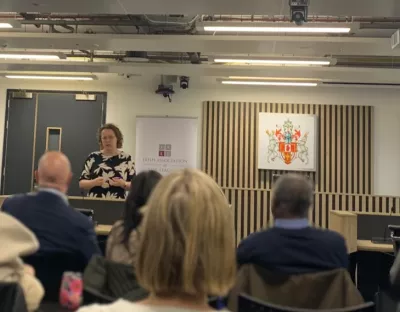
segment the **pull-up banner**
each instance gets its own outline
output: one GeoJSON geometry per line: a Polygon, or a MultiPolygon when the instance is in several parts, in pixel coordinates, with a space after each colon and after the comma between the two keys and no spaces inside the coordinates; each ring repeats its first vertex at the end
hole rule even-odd
{"type": "Polygon", "coordinates": [[[196,168],[197,162],[198,119],[190,117],[164,117],[142,116],[136,116],[136,155],[135,160],[137,173],[147,170],[154,170],[159,172],[164,176],[174,170],[185,168],[196,168]]]}

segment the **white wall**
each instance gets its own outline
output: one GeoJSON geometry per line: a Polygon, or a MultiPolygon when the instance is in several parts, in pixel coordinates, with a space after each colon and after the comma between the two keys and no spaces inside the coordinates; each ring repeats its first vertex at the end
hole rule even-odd
{"type": "Polygon", "coordinates": [[[85,83],[21,82],[2,80],[0,86],[0,155],[2,155],[2,148],[6,99],[6,89],[56,90],[93,91],[104,91],[108,93],[107,108],[107,122],[113,122],[119,125],[125,136],[125,143],[124,150],[135,156],[135,115],[152,115],[187,116],[199,118],[199,165],[200,163],[201,133],[202,101],[210,100],[233,101],[248,101],[294,103],[360,105],[370,105],[375,106],[374,133],[375,144],[374,149],[374,192],[378,195],[387,195],[400,196],[400,145],[397,138],[400,134],[400,89],[338,88],[261,88],[247,87],[241,88],[205,83],[201,83],[200,87],[194,87],[195,83],[191,82],[192,86],[187,90],[178,90],[171,103],[162,97],[154,94],[158,81],[141,77],[138,81],[104,82],[100,81],[85,83]]]}

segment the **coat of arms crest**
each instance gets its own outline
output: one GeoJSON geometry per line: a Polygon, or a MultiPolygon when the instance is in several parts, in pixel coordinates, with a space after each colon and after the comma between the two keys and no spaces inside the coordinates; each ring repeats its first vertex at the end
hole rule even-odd
{"type": "Polygon", "coordinates": [[[288,165],[290,164],[297,158],[305,164],[308,164],[309,160],[308,153],[308,149],[306,145],[308,136],[308,132],[302,134],[300,126],[294,126],[291,120],[287,119],[282,126],[277,125],[275,130],[267,130],[266,133],[268,135],[269,139],[267,158],[268,163],[273,162],[278,158],[288,165]]]}

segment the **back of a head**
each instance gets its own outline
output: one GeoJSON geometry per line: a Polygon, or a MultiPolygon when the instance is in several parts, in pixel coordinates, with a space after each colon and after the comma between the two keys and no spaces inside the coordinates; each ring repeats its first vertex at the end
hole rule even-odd
{"type": "Polygon", "coordinates": [[[313,186],[309,180],[301,175],[293,174],[288,174],[279,178],[275,184],[273,189],[272,200],[272,212],[275,218],[303,218],[308,216],[308,211],[313,202],[313,186]]]}
{"type": "Polygon", "coordinates": [[[138,227],[141,222],[142,218],[142,214],[140,211],[141,207],[145,205],[152,191],[158,182],[162,179],[162,175],[154,170],[146,171],[140,173],[133,178],[131,182],[131,187],[129,193],[125,202],[125,206],[123,218],[123,229],[124,227],[122,242],[124,243],[128,243],[131,231],[137,227],[138,227]]]}
{"type": "Polygon", "coordinates": [[[47,187],[59,189],[63,191],[67,190],[71,177],[71,167],[70,163],[68,159],[63,153],[56,151],[51,151],[45,153],[39,160],[37,175],[38,181],[40,187],[47,187]]]}
{"type": "Polygon", "coordinates": [[[225,295],[233,285],[236,274],[236,265],[233,219],[231,210],[225,197],[214,180],[201,171],[187,169],[171,173],[160,181],[152,193],[145,210],[140,240],[136,270],[139,281],[144,288],[159,296],[190,296],[213,295],[225,295]]]}

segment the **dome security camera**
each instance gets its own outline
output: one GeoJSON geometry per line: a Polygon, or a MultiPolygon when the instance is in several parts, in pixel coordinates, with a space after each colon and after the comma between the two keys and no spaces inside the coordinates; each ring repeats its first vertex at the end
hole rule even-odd
{"type": "Polygon", "coordinates": [[[300,26],[307,22],[308,14],[308,12],[309,0],[289,0],[290,11],[291,15],[291,21],[295,23],[296,25],[300,26]]]}
{"type": "Polygon", "coordinates": [[[189,87],[189,77],[183,76],[181,76],[180,79],[180,88],[183,89],[188,89],[189,87]]]}

